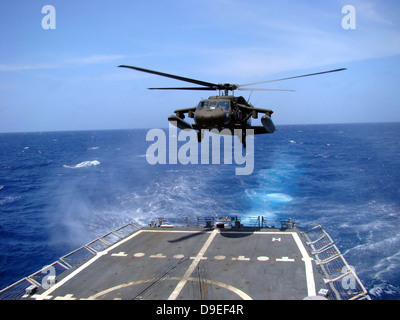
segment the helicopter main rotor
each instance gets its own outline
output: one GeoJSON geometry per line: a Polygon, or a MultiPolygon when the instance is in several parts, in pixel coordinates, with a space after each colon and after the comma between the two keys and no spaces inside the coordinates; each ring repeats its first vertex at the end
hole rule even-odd
{"type": "Polygon", "coordinates": [[[174,79],[182,81],[199,85],[199,87],[171,87],[149,88],[147,89],[154,90],[198,90],[213,91],[215,90],[224,91],[226,97],[230,91],[240,90],[245,91],[293,91],[295,90],[279,89],[251,88],[244,88],[244,87],[272,82],[280,81],[304,77],[318,75],[328,73],[342,71],[347,69],[345,68],[337,69],[315,73],[308,74],[285,78],[265,81],[247,84],[240,85],[227,83],[223,84],[217,84],[194,79],[179,76],[175,75],[152,70],[132,66],[124,65],[118,65],[121,67],[133,69],[139,71],[157,75],[174,79]]]}

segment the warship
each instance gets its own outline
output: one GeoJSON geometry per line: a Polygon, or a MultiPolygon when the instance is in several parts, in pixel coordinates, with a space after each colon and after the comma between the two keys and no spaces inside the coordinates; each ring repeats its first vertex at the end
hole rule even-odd
{"type": "MultiPolygon", "coordinates": [[[[228,301],[251,300],[370,300],[369,294],[352,268],[347,262],[327,232],[319,225],[307,230],[298,227],[291,218],[271,221],[262,216],[241,218],[237,216],[210,217],[183,218],[175,221],[159,218],[146,225],[131,222],[98,238],[67,254],[40,270],[1,290],[0,300],[157,300],[161,301],[206,300],[228,301]]],[[[211,312],[216,314],[229,312],[238,314],[242,311],[239,304],[201,305],[205,309],[191,310],[198,313],[211,312]]],[[[189,312],[185,308],[172,310],[165,304],[160,304],[156,312],[161,315],[170,312],[189,312]]]]}

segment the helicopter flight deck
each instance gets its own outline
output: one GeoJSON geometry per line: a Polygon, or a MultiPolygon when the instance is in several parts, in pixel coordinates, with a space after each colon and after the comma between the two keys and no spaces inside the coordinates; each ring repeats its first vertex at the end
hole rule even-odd
{"type": "Polygon", "coordinates": [[[46,291],[37,293],[29,298],[34,299],[157,299],[165,300],[188,299],[226,299],[233,300],[242,299],[246,300],[257,299],[302,299],[308,296],[316,296],[318,290],[325,287],[322,278],[313,268],[310,257],[296,232],[263,230],[258,232],[219,229],[205,230],[186,229],[182,230],[145,228],[136,232],[128,239],[102,252],[72,272],[46,291]]]}

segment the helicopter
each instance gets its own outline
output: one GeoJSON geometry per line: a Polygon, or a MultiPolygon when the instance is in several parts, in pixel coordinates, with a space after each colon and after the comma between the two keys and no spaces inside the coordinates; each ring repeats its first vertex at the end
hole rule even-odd
{"type": "Polygon", "coordinates": [[[227,83],[221,84],[217,84],[147,69],[126,65],[117,66],[170,78],[198,85],[197,87],[173,87],[147,88],[151,90],[190,90],[219,91],[219,96],[211,96],[207,99],[203,99],[194,107],[180,109],[174,110],[175,115],[168,116],[168,122],[182,130],[197,130],[197,138],[200,143],[204,135],[204,130],[208,130],[217,129],[220,134],[225,134],[229,131],[232,136],[237,132],[242,132],[238,136],[242,143],[244,148],[246,148],[246,133],[247,129],[252,129],[254,134],[260,134],[273,133],[276,129],[271,117],[274,112],[270,109],[258,108],[249,103],[244,97],[240,96],[237,97],[233,95],[234,90],[249,91],[294,91],[296,90],[278,89],[251,88],[247,87],[250,86],[304,77],[312,76],[347,70],[343,68],[296,76],[278,79],[240,85],[227,83]],[[264,114],[261,118],[262,126],[251,126],[251,118],[257,119],[259,113],[264,114]],[[186,112],[188,117],[194,119],[194,125],[184,121],[186,112]],[[232,91],[232,95],[229,95],[229,91],[232,91]]]}

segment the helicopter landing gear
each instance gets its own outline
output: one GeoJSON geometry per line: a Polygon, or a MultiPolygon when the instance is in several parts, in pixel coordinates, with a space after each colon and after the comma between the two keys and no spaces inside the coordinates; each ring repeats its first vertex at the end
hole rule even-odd
{"type": "Polygon", "coordinates": [[[244,150],[246,147],[246,130],[242,129],[242,143],[244,150]]]}
{"type": "Polygon", "coordinates": [[[199,130],[197,133],[197,139],[200,144],[201,142],[202,141],[204,137],[204,133],[203,130],[199,130]]]}
{"type": "Polygon", "coordinates": [[[242,144],[242,145],[245,150],[246,146],[246,129],[242,129],[241,128],[239,133],[238,131],[240,130],[236,130],[236,128],[234,133],[232,130],[232,135],[237,137],[242,144]]]}

